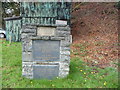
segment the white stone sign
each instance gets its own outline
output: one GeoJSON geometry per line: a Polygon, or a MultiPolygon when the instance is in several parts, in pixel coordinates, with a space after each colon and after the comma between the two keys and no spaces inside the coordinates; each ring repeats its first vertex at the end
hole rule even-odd
{"type": "Polygon", "coordinates": [[[56,25],[67,25],[67,21],[61,20],[56,20],[56,25]]]}
{"type": "Polygon", "coordinates": [[[40,36],[55,36],[55,31],[56,31],[54,27],[38,27],[37,30],[38,28],[37,33],[37,35],[40,36]]]}

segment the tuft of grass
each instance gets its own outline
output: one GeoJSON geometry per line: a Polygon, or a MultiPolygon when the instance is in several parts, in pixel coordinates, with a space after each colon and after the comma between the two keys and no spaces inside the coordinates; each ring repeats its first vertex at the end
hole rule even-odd
{"type": "Polygon", "coordinates": [[[105,42],[103,41],[98,41],[93,44],[96,46],[100,46],[105,44],[105,42]]]}
{"type": "Polygon", "coordinates": [[[88,50],[86,50],[86,47],[90,44],[86,43],[80,44],[81,43],[77,44],[73,44],[73,48],[74,47],[78,48],[74,50],[73,53],[75,55],[83,56],[83,57],[87,55],[88,55],[88,50]]]}
{"type": "Polygon", "coordinates": [[[53,80],[37,80],[29,79],[22,77],[22,61],[21,54],[22,56],[21,43],[19,42],[14,42],[9,45],[9,42],[5,41],[2,41],[2,65],[0,68],[2,68],[2,87],[5,88],[117,88],[118,86],[118,72],[113,68],[107,67],[109,68],[103,69],[102,69],[94,67],[88,67],[87,64],[82,61],[83,60],[77,57],[75,58],[71,58],[70,68],[70,72],[68,76],[66,78],[60,79],[62,78],[57,78],[53,80]]]}

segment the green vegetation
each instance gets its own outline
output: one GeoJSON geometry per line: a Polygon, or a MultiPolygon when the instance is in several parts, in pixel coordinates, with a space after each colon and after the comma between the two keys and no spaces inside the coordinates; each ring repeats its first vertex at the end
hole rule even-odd
{"type": "Polygon", "coordinates": [[[73,50],[73,54],[76,55],[83,56],[83,57],[87,55],[88,54],[88,50],[87,52],[86,47],[90,44],[86,43],[83,43],[85,44],[73,44],[74,48],[75,47],[77,48],[73,50]]]}
{"type": "Polygon", "coordinates": [[[118,4],[114,5],[119,9],[120,9],[120,1],[116,3],[118,4]]]}
{"type": "Polygon", "coordinates": [[[107,67],[109,68],[104,69],[100,69],[95,67],[89,67],[79,58],[73,58],[71,59],[70,68],[70,72],[69,76],[63,79],[57,78],[54,80],[33,80],[24,78],[21,74],[22,70],[22,66],[21,53],[22,55],[21,48],[21,43],[17,42],[16,42],[9,44],[9,42],[3,40],[1,43],[2,43],[2,67],[1,66],[0,69],[2,68],[2,83],[3,88],[117,88],[118,86],[118,72],[113,68],[107,67]]]}

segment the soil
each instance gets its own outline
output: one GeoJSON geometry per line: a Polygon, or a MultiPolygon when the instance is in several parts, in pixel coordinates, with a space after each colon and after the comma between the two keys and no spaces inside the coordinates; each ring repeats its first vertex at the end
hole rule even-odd
{"type": "Polygon", "coordinates": [[[72,6],[73,6],[72,9],[71,26],[73,39],[73,43],[71,46],[72,50],[71,53],[71,57],[78,57],[82,58],[83,61],[87,62],[89,66],[94,66],[102,68],[110,67],[114,67],[117,68],[116,62],[117,64],[118,62],[118,9],[115,7],[116,3],[94,3],[96,2],[90,3],[82,3],[78,2],[80,3],[73,3],[72,6]]]}

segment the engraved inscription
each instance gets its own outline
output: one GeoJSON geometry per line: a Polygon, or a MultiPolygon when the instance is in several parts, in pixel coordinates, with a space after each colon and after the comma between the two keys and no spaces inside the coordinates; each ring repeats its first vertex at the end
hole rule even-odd
{"type": "Polygon", "coordinates": [[[60,41],[56,41],[44,40],[46,41],[42,40],[33,40],[33,52],[32,50],[33,54],[33,60],[38,61],[42,60],[43,61],[54,61],[52,60],[56,61],[54,60],[58,61],[60,56],[60,48],[59,44],[60,46],[60,41]]]}

